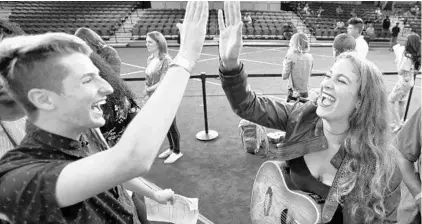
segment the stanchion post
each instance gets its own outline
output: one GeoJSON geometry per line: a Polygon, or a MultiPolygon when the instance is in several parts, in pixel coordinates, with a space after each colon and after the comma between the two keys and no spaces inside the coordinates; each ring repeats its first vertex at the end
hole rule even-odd
{"type": "Polygon", "coordinates": [[[197,133],[196,136],[197,139],[203,141],[207,141],[212,140],[218,137],[218,133],[217,132],[213,130],[209,130],[208,125],[207,107],[206,94],[206,75],[203,71],[201,74],[202,89],[203,101],[204,114],[205,130],[197,133]]]}

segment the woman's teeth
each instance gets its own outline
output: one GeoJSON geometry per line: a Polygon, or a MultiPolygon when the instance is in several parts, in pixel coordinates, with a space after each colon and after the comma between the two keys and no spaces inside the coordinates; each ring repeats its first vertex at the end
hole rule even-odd
{"type": "Polygon", "coordinates": [[[336,101],[335,98],[334,98],[331,96],[324,93],[322,93],[321,96],[321,101],[322,105],[326,106],[330,106],[331,105],[336,101]]]}

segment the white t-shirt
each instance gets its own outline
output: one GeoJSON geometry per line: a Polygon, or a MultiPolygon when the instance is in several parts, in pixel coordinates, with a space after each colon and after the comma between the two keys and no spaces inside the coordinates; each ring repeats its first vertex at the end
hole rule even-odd
{"type": "Polygon", "coordinates": [[[411,59],[405,56],[405,46],[401,46],[400,44],[397,44],[393,46],[393,49],[396,57],[395,59],[397,70],[399,74],[399,75],[404,72],[409,72],[413,73],[414,67],[413,63],[411,59]]]}
{"type": "Polygon", "coordinates": [[[359,56],[366,58],[367,55],[369,50],[367,42],[364,40],[363,36],[359,36],[359,37],[355,39],[356,43],[356,48],[355,48],[359,56]]]}

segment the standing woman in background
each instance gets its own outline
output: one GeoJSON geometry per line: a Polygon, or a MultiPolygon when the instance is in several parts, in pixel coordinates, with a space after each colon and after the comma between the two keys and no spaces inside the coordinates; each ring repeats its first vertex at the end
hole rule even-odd
{"type": "Polygon", "coordinates": [[[400,46],[400,44],[393,45],[393,50],[395,54],[399,79],[391,92],[389,96],[389,102],[391,103],[393,122],[393,132],[398,131],[403,125],[404,113],[407,100],[411,89],[414,85],[414,75],[415,71],[419,70],[421,65],[421,43],[420,37],[416,34],[410,34],[407,38],[405,46],[400,46]]]}
{"type": "MultiPolygon", "coordinates": [[[[147,48],[151,55],[147,61],[146,75],[145,94],[144,103],[149,99],[159,85],[162,79],[166,73],[172,60],[170,56],[167,52],[167,43],[163,35],[160,32],[154,31],[147,34],[146,43],[147,48]]],[[[176,123],[176,119],[175,117],[167,135],[168,140],[169,142],[170,148],[163,152],[158,157],[162,159],[167,158],[163,163],[173,163],[184,155],[180,151],[180,135],[176,123]]]]}
{"type": "Polygon", "coordinates": [[[106,44],[98,34],[89,28],[83,27],[76,30],[75,35],[85,41],[92,50],[99,55],[110,65],[117,76],[120,76],[121,62],[120,58],[116,50],[110,46],[106,44]]]}
{"type": "Polygon", "coordinates": [[[282,78],[285,80],[289,79],[288,89],[288,93],[287,102],[290,102],[291,100],[295,101],[299,99],[299,97],[306,98],[308,97],[308,84],[310,76],[312,71],[313,63],[313,56],[309,53],[310,49],[309,40],[307,36],[303,33],[297,33],[292,36],[289,45],[290,47],[287,53],[283,62],[282,78]]]}

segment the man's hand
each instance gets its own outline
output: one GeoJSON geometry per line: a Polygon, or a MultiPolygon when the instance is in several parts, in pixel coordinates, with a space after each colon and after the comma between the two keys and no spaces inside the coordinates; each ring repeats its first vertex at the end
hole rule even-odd
{"type": "Polygon", "coordinates": [[[225,1],[224,4],[225,25],[224,22],[223,13],[221,9],[218,12],[219,38],[219,53],[223,66],[223,71],[230,71],[239,67],[240,63],[239,58],[240,51],[243,44],[242,41],[242,31],[243,23],[241,18],[240,5],[240,1],[225,1]]]}
{"type": "Polygon", "coordinates": [[[170,189],[164,189],[166,190],[161,190],[154,192],[154,196],[153,200],[157,201],[158,203],[165,204],[168,202],[172,202],[173,200],[174,192],[170,189]]]}

